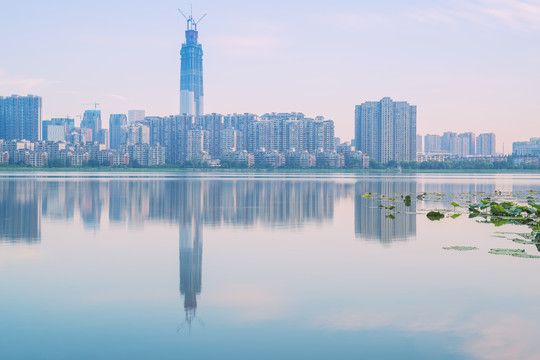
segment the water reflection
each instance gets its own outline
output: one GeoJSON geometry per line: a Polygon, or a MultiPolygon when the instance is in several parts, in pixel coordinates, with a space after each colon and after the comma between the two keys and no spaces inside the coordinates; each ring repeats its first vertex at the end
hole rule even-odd
{"type": "Polygon", "coordinates": [[[37,180],[1,180],[0,186],[2,213],[2,236],[14,239],[39,239],[40,218],[73,221],[79,217],[86,229],[99,230],[106,215],[110,224],[126,224],[130,226],[144,226],[145,221],[158,221],[182,225],[197,216],[202,224],[217,227],[224,225],[243,226],[261,225],[271,227],[299,228],[308,222],[320,222],[331,221],[334,216],[334,201],[347,196],[353,185],[328,181],[313,181],[207,180],[192,179],[172,180],[121,180],[111,179],[106,181],[84,180],[41,181],[37,180]],[[22,214],[17,217],[4,215],[11,213],[22,214]]]}
{"type": "Polygon", "coordinates": [[[397,240],[405,240],[416,235],[416,202],[412,200],[411,205],[407,207],[402,197],[408,194],[416,194],[416,181],[408,181],[384,180],[374,182],[357,182],[355,186],[355,236],[370,240],[374,239],[387,244],[397,240]],[[373,198],[367,198],[362,195],[370,193],[373,194],[373,198]],[[391,207],[396,206],[390,211],[384,207],[391,207]]]}
{"type": "Polygon", "coordinates": [[[41,188],[38,183],[31,181],[18,181],[0,181],[0,243],[4,242],[13,243],[24,243],[31,244],[38,243],[41,239],[41,203],[42,199],[41,194],[41,188]]]}
{"type": "Polygon", "coordinates": [[[180,265],[180,284],[179,286],[180,294],[184,296],[185,321],[189,327],[196,315],[197,303],[197,295],[201,294],[202,286],[202,252],[203,248],[202,237],[202,227],[199,220],[193,217],[190,224],[183,224],[180,228],[179,263],[180,265]]]}
{"type": "MultiPolygon", "coordinates": [[[[220,227],[226,225],[249,227],[257,226],[299,228],[310,222],[321,223],[334,221],[334,201],[354,195],[354,205],[355,233],[358,238],[379,240],[384,243],[407,239],[416,234],[416,202],[407,208],[400,199],[391,204],[388,199],[404,194],[414,193],[418,190],[416,180],[400,181],[393,179],[359,180],[355,182],[338,182],[331,180],[287,180],[253,179],[249,180],[199,179],[184,178],[155,180],[145,179],[111,179],[13,180],[9,179],[0,181],[2,215],[0,219],[0,242],[38,243],[41,238],[41,216],[46,219],[71,221],[80,220],[87,230],[99,231],[104,222],[113,225],[126,225],[130,228],[143,227],[146,221],[176,224],[182,229],[191,227],[196,223],[202,231],[202,226],[220,227]],[[386,209],[377,207],[381,204],[397,206],[394,212],[399,212],[394,219],[387,217],[389,213],[386,209]],[[386,199],[368,199],[361,196],[368,192],[385,195],[386,199]]],[[[441,187],[425,191],[445,191],[441,187]]]]}

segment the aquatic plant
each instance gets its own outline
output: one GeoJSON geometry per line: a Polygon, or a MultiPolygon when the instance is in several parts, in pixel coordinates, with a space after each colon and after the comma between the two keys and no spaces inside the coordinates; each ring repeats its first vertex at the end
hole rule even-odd
{"type": "Polygon", "coordinates": [[[432,221],[436,221],[440,220],[445,217],[441,212],[435,211],[431,211],[426,214],[427,218],[432,221]]]}
{"type": "Polygon", "coordinates": [[[469,246],[452,246],[448,247],[443,247],[443,249],[448,250],[463,251],[467,251],[478,250],[478,248],[477,247],[469,246]]]}

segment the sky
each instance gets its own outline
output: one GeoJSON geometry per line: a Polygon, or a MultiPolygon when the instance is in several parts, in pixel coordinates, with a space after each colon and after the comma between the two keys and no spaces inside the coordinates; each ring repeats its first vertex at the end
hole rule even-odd
{"type": "MultiPolygon", "coordinates": [[[[356,0],[312,1],[276,0],[269,2],[193,0],[193,17],[208,14],[199,25],[199,37],[204,53],[205,113],[232,113],[301,112],[311,117],[320,115],[335,121],[336,133],[344,142],[354,135],[354,106],[367,101],[375,101],[387,96],[397,101],[405,101],[418,106],[417,125],[419,134],[441,134],[445,131],[485,133],[497,133],[497,151],[511,152],[512,142],[540,136],[540,0],[420,0],[404,1],[390,0],[368,1],[356,0]]],[[[99,102],[105,128],[110,113],[126,113],[131,109],[144,109],[148,115],[166,116],[179,113],[179,53],[187,24],[176,8],[189,11],[190,2],[167,0],[50,1],[0,0],[0,32],[2,36],[0,63],[0,96],[35,94],[43,97],[43,119],[68,116],[76,118],[99,102]]]]}

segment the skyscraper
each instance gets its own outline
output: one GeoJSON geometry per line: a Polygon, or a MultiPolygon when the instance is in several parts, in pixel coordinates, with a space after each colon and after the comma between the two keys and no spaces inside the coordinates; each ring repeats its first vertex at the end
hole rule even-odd
{"type": "Polygon", "coordinates": [[[0,139],[13,140],[28,140],[33,142],[42,140],[41,112],[42,106],[42,97],[30,95],[26,96],[20,96],[14,95],[9,97],[0,97],[0,139]]]}
{"type": "Polygon", "coordinates": [[[125,114],[110,114],[109,124],[110,144],[110,149],[118,149],[122,142],[123,134],[127,133],[126,132],[127,118],[125,114]]]}
{"type": "Polygon", "coordinates": [[[397,161],[412,161],[416,159],[416,106],[410,105],[406,102],[395,102],[391,99],[387,97],[377,102],[367,102],[356,106],[355,113],[355,141],[356,149],[361,151],[377,161],[383,163],[387,163],[392,160],[397,161]]]}
{"type": "Polygon", "coordinates": [[[92,130],[92,137],[94,141],[97,141],[98,134],[102,127],[101,120],[101,110],[86,110],[84,113],[83,118],[81,122],[80,127],[90,129],[92,130]]]}
{"type": "Polygon", "coordinates": [[[188,17],[183,14],[187,21],[187,29],[185,33],[186,40],[181,49],[180,90],[180,115],[185,114],[199,116],[204,114],[203,107],[203,76],[202,59],[203,53],[201,44],[198,43],[198,37],[197,24],[201,21],[204,16],[197,21],[193,19],[192,14],[188,17]]]}

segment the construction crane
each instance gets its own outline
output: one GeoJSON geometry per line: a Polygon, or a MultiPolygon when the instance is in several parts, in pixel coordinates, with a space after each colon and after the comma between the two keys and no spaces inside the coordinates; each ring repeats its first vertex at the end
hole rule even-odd
{"type": "Polygon", "coordinates": [[[87,104],[81,104],[84,105],[92,105],[94,106],[94,110],[97,110],[97,107],[101,104],[97,103],[91,103],[87,104]]]}
{"type": "Polygon", "coordinates": [[[182,16],[186,19],[187,23],[187,29],[190,30],[197,30],[197,26],[199,22],[203,20],[206,16],[207,15],[206,13],[199,18],[199,19],[195,21],[193,17],[192,10],[192,5],[190,5],[190,13],[189,17],[185,15],[183,11],[180,9],[178,9],[178,10],[182,16]]]}

